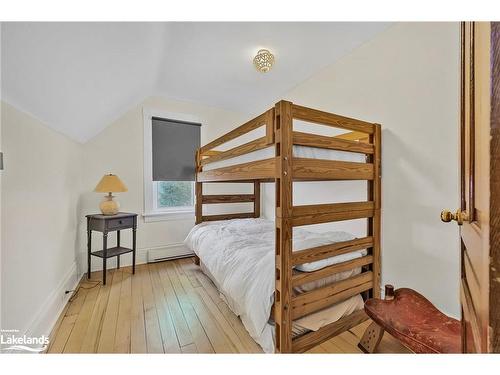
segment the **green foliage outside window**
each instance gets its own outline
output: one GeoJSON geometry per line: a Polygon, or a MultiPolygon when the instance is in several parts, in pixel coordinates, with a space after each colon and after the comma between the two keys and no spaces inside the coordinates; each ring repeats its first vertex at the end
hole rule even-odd
{"type": "Polygon", "coordinates": [[[161,181],[157,183],[157,203],[158,207],[164,208],[169,207],[181,207],[192,206],[194,205],[193,198],[193,182],[189,181],[161,181]]]}

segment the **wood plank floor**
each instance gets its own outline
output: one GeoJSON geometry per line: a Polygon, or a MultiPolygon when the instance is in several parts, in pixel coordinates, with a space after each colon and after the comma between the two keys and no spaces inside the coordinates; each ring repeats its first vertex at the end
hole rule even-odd
{"type": "MultiPolygon", "coordinates": [[[[189,258],[152,264],[137,265],[136,274],[132,276],[130,267],[108,271],[108,284],[104,286],[98,282],[101,278],[101,272],[94,273],[91,280],[82,279],[79,290],[72,298],[58,319],[50,340],[49,353],[262,353],[260,347],[251,339],[240,320],[221,299],[214,285],[189,258]]],[[[308,353],[362,353],[356,346],[369,323],[368,321],[311,349],[308,353]]],[[[379,347],[379,353],[408,353],[407,349],[386,333],[379,347]]]]}

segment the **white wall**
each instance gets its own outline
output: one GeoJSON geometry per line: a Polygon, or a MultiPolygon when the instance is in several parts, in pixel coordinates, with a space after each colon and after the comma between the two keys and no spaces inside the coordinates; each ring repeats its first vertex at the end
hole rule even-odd
{"type": "Polygon", "coordinates": [[[77,280],[77,273],[75,259],[75,246],[78,211],[77,203],[81,184],[81,165],[82,149],[81,145],[50,129],[32,117],[2,102],[1,120],[2,126],[2,150],[4,154],[5,167],[2,178],[2,216],[1,220],[2,244],[1,275],[2,295],[2,328],[19,330],[21,334],[48,334],[66,301],[64,291],[73,288],[77,280]]]}
{"type": "MultiPolygon", "coordinates": [[[[457,226],[440,223],[440,209],[457,207],[459,200],[458,180],[459,72],[459,23],[402,23],[392,27],[325,70],[316,74],[283,97],[299,104],[382,124],[382,283],[394,283],[396,287],[410,286],[421,292],[446,313],[459,317],[459,250],[457,226]]],[[[300,193],[313,196],[313,190],[300,193]]],[[[266,187],[267,196],[272,195],[266,187]]]]}
{"type": "MultiPolygon", "coordinates": [[[[144,171],[143,108],[176,113],[190,114],[200,119],[203,124],[201,131],[201,143],[205,144],[237,126],[246,120],[247,116],[206,106],[156,97],[151,97],[133,108],[83,146],[84,157],[83,172],[83,193],[81,197],[80,223],[79,227],[80,239],[78,248],[79,252],[79,261],[82,273],[86,268],[86,224],[83,219],[86,214],[98,212],[98,207],[103,195],[92,192],[96,184],[105,173],[115,173],[122,179],[128,188],[128,192],[116,194],[121,206],[121,211],[137,213],[141,216],[144,212],[144,188],[143,177],[144,171]]],[[[170,248],[174,251],[182,243],[190,229],[194,226],[194,214],[191,218],[147,223],[139,216],[137,235],[138,262],[145,262],[148,250],[170,248]]],[[[93,248],[96,250],[102,247],[101,237],[97,232],[93,238],[93,248]]],[[[123,239],[125,245],[129,245],[131,238],[130,231],[124,231],[123,239]]],[[[102,262],[93,258],[92,270],[101,269],[102,262]]],[[[126,254],[122,259],[122,264],[130,264],[131,256],[126,254]]],[[[115,267],[115,258],[109,261],[109,267],[115,267]]],[[[109,235],[109,241],[114,244],[114,233],[109,235]]]]}

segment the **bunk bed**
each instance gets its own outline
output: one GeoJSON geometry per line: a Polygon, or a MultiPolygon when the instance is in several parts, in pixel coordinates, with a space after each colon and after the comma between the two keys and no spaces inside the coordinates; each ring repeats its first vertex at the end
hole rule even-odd
{"type": "MultiPolygon", "coordinates": [[[[281,353],[304,352],[326,340],[363,322],[367,317],[362,308],[351,309],[350,313],[323,325],[319,329],[297,332],[294,322],[322,312],[360,295],[363,299],[380,296],[380,286],[381,131],[380,125],[300,106],[287,101],[281,101],[266,112],[198,149],[196,156],[196,228],[205,230],[208,237],[211,228],[226,228],[222,225],[244,219],[233,232],[245,237],[245,226],[250,232],[253,225],[261,225],[263,234],[272,226],[274,264],[266,266],[274,279],[273,306],[270,317],[274,324],[275,351],[281,353]],[[293,181],[335,181],[340,180],[367,180],[366,201],[304,205],[293,205],[293,181]],[[298,227],[354,219],[367,219],[366,237],[340,237],[336,241],[316,242],[306,241],[296,249],[296,233],[301,233],[298,227]],[[276,191],[275,220],[273,224],[261,220],[260,194],[262,182],[274,182],[276,191]],[[203,183],[240,182],[253,183],[253,194],[204,194],[203,183]],[[203,214],[203,204],[253,203],[253,212],[208,215],[203,214]],[[294,131],[293,119],[339,129],[345,132],[337,137],[294,131]],[[266,135],[223,151],[216,149],[263,126],[266,135]],[[320,267],[313,268],[306,272],[296,272],[298,266],[327,261],[320,267]],[[330,282],[300,289],[300,286],[310,285],[329,278],[330,282]],[[342,272],[344,277],[331,279],[342,272]],[[357,254],[346,259],[339,256],[357,254]],[[337,262],[327,262],[335,258],[337,262]]],[[[195,262],[200,266],[200,258],[196,257],[195,262]]]]}

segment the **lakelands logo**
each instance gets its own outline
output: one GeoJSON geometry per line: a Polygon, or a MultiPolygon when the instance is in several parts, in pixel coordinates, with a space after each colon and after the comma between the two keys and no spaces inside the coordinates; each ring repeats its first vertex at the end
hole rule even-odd
{"type": "Polygon", "coordinates": [[[38,337],[34,337],[25,335],[19,335],[19,330],[0,330],[0,352],[24,352],[39,353],[44,351],[48,346],[49,342],[49,338],[44,335],[38,337]]]}

